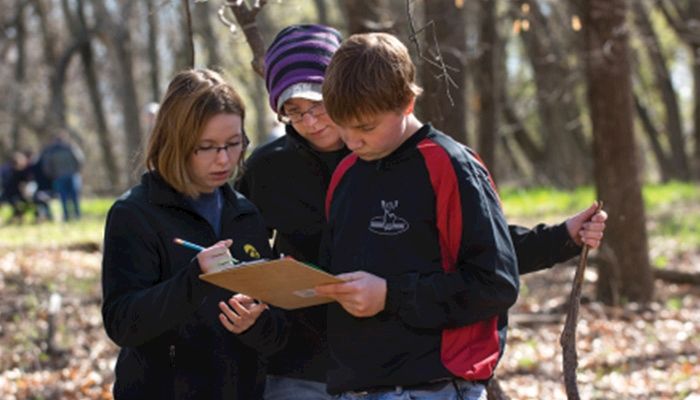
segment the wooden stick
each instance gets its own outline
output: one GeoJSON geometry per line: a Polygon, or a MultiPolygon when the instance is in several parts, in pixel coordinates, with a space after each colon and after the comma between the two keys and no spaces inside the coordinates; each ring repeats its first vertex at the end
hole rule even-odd
{"type": "MultiPolygon", "coordinates": [[[[584,244],[581,252],[579,265],[577,267],[569,300],[569,305],[563,330],[560,338],[560,342],[562,349],[563,369],[566,393],[569,400],[580,400],[577,384],[576,369],[578,365],[576,347],[576,331],[578,320],[580,302],[584,273],[586,268],[589,249],[588,245],[584,244]]],[[[597,201],[596,213],[601,210],[603,205],[602,201],[597,201]]]]}

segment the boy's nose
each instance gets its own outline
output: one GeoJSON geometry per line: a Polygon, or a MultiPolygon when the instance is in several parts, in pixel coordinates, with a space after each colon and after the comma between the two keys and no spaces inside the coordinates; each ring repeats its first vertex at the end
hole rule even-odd
{"type": "Polygon", "coordinates": [[[354,151],[362,147],[362,142],[358,140],[353,140],[355,141],[350,141],[346,142],[346,144],[347,148],[351,151],[354,151]]]}
{"type": "Polygon", "coordinates": [[[359,136],[355,134],[349,130],[343,130],[341,136],[343,141],[348,149],[352,151],[356,150],[362,146],[362,141],[359,136]]]}

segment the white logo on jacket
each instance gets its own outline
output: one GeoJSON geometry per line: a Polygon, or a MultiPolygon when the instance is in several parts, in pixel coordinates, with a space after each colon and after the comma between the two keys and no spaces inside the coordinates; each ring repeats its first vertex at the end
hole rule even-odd
{"type": "Polygon", "coordinates": [[[381,200],[381,205],[385,215],[371,218],[369,225],[369,230],[374,233],[382,235],[398,235],[409,229],[409,223],[404,219],[399,217],[393,212],[398,208],[399,202],[398,200],[390,201],[381,200]]]}

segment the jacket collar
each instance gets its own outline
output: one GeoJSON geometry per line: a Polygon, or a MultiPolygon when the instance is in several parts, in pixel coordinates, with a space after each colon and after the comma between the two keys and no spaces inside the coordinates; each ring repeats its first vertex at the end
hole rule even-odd
{"type": "Polygon", "coordinates": [[[358,160],[369,165],[375,165],[379,168],[383,168],[385,166],[391,165],[404,159],[412,154],[411,151],[416,148],[421,141],[428,137],[433,129],[430,123],[426,123],[421,127],[410,137],[406,140],[396,149],[393,152],[382,158],[377,160],[368,161],[358,160]]]}
{"type": "MultiPolygon", "coordinates": [[[[154,204],[163,206],[180,208],[195,213],[196,212],[187,200],[185,196],[177,191],[160,177],[157,172],[145,172],[142,177],[142,184],[146,189],[148,201],[154,204]]],[[[224,200],[226,205],[230,206],[234,217],[243,214],[256,213],[255,207],[240,194],[236,192],[227,184],[221,187],[224,200]]]]}
{"type": "Polygon", "coordinates": [[[317,151],[312,148],[308,141],[299,134],[290,123],[285,126],[287,140],[285,146],[288,149],[304,149],[313,153],[317,153],[317,151]]]}

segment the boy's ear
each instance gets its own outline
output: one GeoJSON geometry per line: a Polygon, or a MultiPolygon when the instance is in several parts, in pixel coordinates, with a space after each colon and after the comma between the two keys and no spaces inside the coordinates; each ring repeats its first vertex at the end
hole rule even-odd
{"type": "Polygon", "coordinates": [[[416,97],[414,96],[412,96],[408,104],[404,110],[402,114],[407,116],[413,113],[415,106],[416,97]]]}

